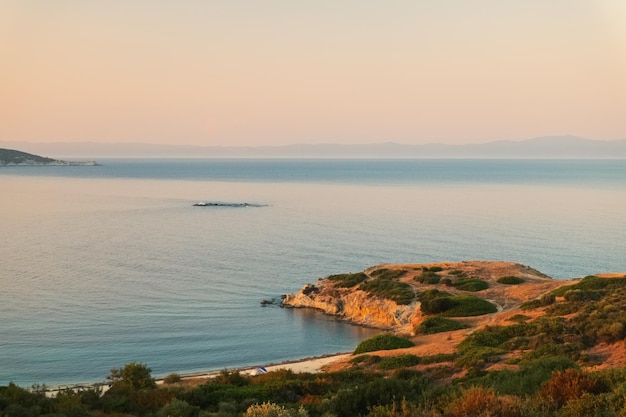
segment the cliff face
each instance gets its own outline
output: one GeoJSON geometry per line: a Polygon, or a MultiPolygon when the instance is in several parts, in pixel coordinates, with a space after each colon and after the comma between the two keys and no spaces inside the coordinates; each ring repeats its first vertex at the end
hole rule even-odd
{"type": "MultiPolygon", "coordinates": [[[[420,308],[419,294],[429,290],[435,290],[445,292],[454,296],[468,294],[484,299],[495,305],[499,313],[517,309],[522,302],[530,300],[568,282],[553,279],[527,266],[506,262],[467,261],[455,263],[395,265],[379,265],[365,270],[362,274],[363,281],[347,287],[329,278],[321,278],[314,284],[306,284],[298,293],[285,295],[281,305],[288,307],[303,308],[313,308],[356,324],[408,333],[413,333],[415,326],[421,323],[425,318],[420,308]],[[399,304],[390,299],[377,296],[360,289],[361,284],[375,280],[381,270],[395,273],[391,281],[402,283],[415,294],[415,298],[407,304],[399,304]],[[489,287],[478,291],[467,291],[454,286],[460,279],[483,280],[489,287]],[[508,285],[497,282],[502,276],[516,276],[523,280],[523,285],[508,285]],[[437,283],[424,282],[420,278],[428,271],[437,275],[437,283]]],[[[475,319],[467,317],[468,322],[475,319]]],[[[487,316],[487,320],[494,319],[487,316]]]]}
{"type": "Polygon", "coordinates": [[[282,305],[291,307],[314,308],[330,315],[337,316],[357,324],[379,328],[400,328],[411,324],[416,318],[415,316],[421,317],[421,312],[412,305],[399,305],[393,301],[370,296],[364,291],[357,289],[343,289],[337,288],[329,281],[321,279],[316,285],[308,284],[295,294],[287,294],[283,300],[282,305]]]}

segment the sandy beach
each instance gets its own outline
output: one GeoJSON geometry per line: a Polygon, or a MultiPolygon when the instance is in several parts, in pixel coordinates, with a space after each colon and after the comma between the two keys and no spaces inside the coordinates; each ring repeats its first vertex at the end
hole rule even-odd
{"type": "MultiPolygon", "coordinates": [[[[279,370],[289,370],[295,373],[314,373],[323,372],[325,368],[334,363],[345,359],[352,355],[350,353],[337,353],[314,357],[282,362],[278,364],[261,365],[252,367],[230,368],[224,368],[228,371],[237,371],[244,375],[254,375],[264,372],[259,369],[264,368],[267,372],[271,372],[279,370]]],[[[181,374],[181,380],[191,382],[195,380],[204,380],[216,377],[225,370],[212,371],[189,374],[181,374]]],[[[157,378],[157,384],[163,384],[163,378],[157,378]]]]}

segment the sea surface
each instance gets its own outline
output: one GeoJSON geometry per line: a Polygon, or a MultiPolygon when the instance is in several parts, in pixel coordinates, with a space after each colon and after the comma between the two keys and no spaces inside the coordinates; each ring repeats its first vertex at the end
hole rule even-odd
{"type": "Polygon", "coordinates": [[[20,386],[102,382],[111,370],[132,361],[146,362],[155,376],[270,364],[286,360],[354,350],[359,341],[372,335],[372,330],[344,323],[315,312],[260,305],[262,300],[276,299],[330,274],[359,271],[379,263],[414,263],[479,259],[515,261],[537,269],[559,280],[604,272],[626,272],[626,160],[224,160],[103,160],[100,167],[0,167],[0,386],[13,381],[20,386]],[[227,204],[223,206],[193,207],[199,201],[227,204]],[[260,206],[228,207],[232,203],[247,203],[260,206]]]}

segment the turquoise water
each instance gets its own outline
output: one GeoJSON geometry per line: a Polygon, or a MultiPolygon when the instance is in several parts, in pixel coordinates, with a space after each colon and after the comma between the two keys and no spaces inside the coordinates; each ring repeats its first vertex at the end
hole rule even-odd
{"type": "Polygon", "coordinates": [[[378,263],[456,261],[471,259],[509,260],[529,265],[556,278],[572,278],[600,272],[626,271],[626,215],[626,161],[374,160],[101,160],[102,167],[0,167],[1,213],[0,281],[0,385],[13,381],[23,386],[102,381],[111,369],[132,361],[146,362],[156,375],[259,365],[290,359],[351,350],[372,332],[311,312],[260,306],[260,301],[298,290],[303,284],[333,273],[357,271],[378,263]],[[260,204],[264,207],[192,207],[198,201],[260,204]]]}

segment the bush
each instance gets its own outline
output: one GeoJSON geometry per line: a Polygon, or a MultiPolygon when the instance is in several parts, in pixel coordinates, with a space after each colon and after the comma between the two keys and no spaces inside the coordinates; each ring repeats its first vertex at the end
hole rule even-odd
{"type": "Polygon", "coordinates": [[[457,305],[452,299],[451,297],[447,297],[443,296],[445,297],[440,297],[421,301],[420,309],[422,313],[427,315],[432,314],[439,314],[447,311],[451,309],[457,305]]]}
{"type": "Polygon", "coordinates": [[[530,310],[538,308],[542,306],[541,301],[537,299],[536,300],[532,300],[525,302],[520,305],[520,309],[525,310],[530,310]]]}
{"type": "Polygon", "coordinates": [[[504,276],[502,277],[497,279],[497,282],[502,284],[511,285],[516,285],[521,284],[526,281],[523,280],[525,279],[515,276],[504,276]]]}
{"type": "Polygon", "coordinates": [[[381,278],[376,278],[376,279],[366,282],[360,285],[360,289],[367,292],[371,295],[391,300],[401,305],[409,304],[415,299],[415,295],[411,286],[405,283],[381,278]]]}
{"type": "Polygon", "coordinates": [[[436,284],[440,282],[441,278],[441,276],[434,272],[430,271],[424,271],[421,275],[416,277],[415,279],[419,282],[425,284],[436,284]]]}
{"type": "Polygon", "coordinates": [[[460,290],[464,291],[475,292],[487,289],[489,288],[489,284],[485,281],[478,279],[460,279],[454,283],[454,287],[460,290]]]}
{"type": "Polygon", "coordinates": [[[369,274],[373,277],[390,280],[399,278],[404,275],[405,275],[407,271],[405,270],[394,270],[385,268],[381,268],[374,271],[369,274]]]}
{"type": "Polygon", "coordinates": [[[448,317],[466,317],[483,315],[497,312],[497,307],[493,304],[481,298],[470,295],[460,295],[451,297],[450,298],[456,305],[440,314],[443,316],[448,317]]]}
{"type": "Polygon", "coordinates": [[[251,405],[245,412],[244,417],[308,417],[308,413],[301,405],[299,409],[288,409],[283,406],[278,405],[267,402],[267,403],[251,405]]]}
{"type": "Polygon", "coordinates": [[[521,417],[526,415],[526,411],[520,398],[509,396],[497,396],[493,390],[475,386],[467,389],[462,392],[460,397],[451,404],[451,415],[454,417],[481,416],[498,417],[521,417]]]}
{"type": "Polygon", "coordinates": [[[164,378],[163,381],[166,384],[172,384],[180,382],[181,380],[182,379],[180,375],[176,373],[171,373],[164,378]]]}
{"type": "Polygon", "coordinates": [[[405,354],[383,358],[379,365],[378,364],[378,369],[383,370],[389,370],[393,369],[411,367],[420,364],[420,357],[412,354],[405,354]]]}
{"type": "Polygon", "coordinates": [[[402,348],[406,348],[414,346],[414,343],[407,339],[398,336],[387,334],[378,335],[365,340],[358,345],[353,354],[357,354],[381,350],[392,350],[402,348]]]}
{"type": "Polygon", "coordinates": [[[344,288],[349,288],[361,283],[369,278],[363,271],[358,273],[352,273],[331,275],[326,278],[328,279],[337,282],[337,286],[344,288]]]}
{"type": "Polygon", "coordinates": [[[540,299],[541,305],[544,306],[552,305],[555,301],[556,300],[556,296],[554,294],[548,293],[547,294],[543,294],[540,299]]]}
{"type": "Polygon", "coordinates": [[[528,319],[529,321],[530,317],[525,315],[520,314],[516,314],[508,319],[508,321],[515,323],[525,323],[528,319]]]}
{"type": "Polygon", "coordinates": [[[197,415],[199,411],[199,408],[190,405],[186,402],[173,398],[172,401],[159,410],[156,417],[192,417],[197,415]]]}
{"type": "Polygon", "coordinates": [[[432,334],[451,331],[463,329],[468,327],[468,326],[458,321],[446,318],[440,317],[428,317],[415,329],[417,333],[426,334],[432,334]]]}
{"type": "Polygon", "coordinates": [[[381,357],[377,355],[374,355],[365,354],[354,357],[350,361],[350,363],[357,364],[361,364],[363,363],[369,365],[378,363],[381,361],[381,357]]]}
{"type": "Polygon", "coordinates": [[[111,381],[113,387],[126,387],[135,390],[154,388],[156,385],[154,378],[152,378],[151,373],[152,370],[144,363],[132,362],[127,364],[123,368],[117,369],[111,369],[111,374],[106,378],[111,381]]]}
{"type": "Polygon", "coordinates": [[[595,383],[592,378],[578,370],[574,369],[568,369],[564,371],[557,371],[553,374],[551,379],[545,383],[541,388],[539,395],[543,398],[554,404],[559,408],[566,404],[569,400],[580,398],[583,393],[592,392],[595,387],[595,383]]]}

